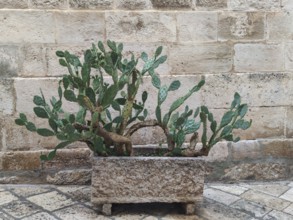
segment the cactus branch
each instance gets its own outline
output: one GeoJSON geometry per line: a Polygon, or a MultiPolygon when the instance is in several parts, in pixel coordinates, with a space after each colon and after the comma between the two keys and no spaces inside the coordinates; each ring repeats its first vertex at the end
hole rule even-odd
{"type": "Polygon", "coordinates": [[[151,127],[160,126],[160,123],[156,120],[149,120],[141,122],[135,124],[130,127],[125,136],[127,137],[131,136],[137,131],[142,128],[147,127],[151,127]]]}

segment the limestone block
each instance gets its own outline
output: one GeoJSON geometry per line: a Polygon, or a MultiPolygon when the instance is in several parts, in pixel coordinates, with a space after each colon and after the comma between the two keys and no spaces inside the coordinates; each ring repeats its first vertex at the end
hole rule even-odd
{"type": "Polygon", "coordinates": [[[293,141],[291,140],[273,139],[275,140],[261,140],[259,141],[262,146],[263,150],[263,153],[265,157],[278,158],[284,158],[293,159],[293,141]]]}
{"type": "Polygon", "coordinates": [[[250,10],[248,11],[257,10],[271,10],[269,11],[275,10],[279,10],[280,8],[280,0],[228,0],[228,8],[231,10],[250,10]]]}
{"type": "Polygon", "coordinates": [[[27,0],[4,0],[6,1],[1,1],[0,4],[0,8],[18,9],[24,9],[28,8],[28,4],[27,0]]]}
{"type": "Polygon", "coordinates": [[[264,29],[265,25],[264,20],[265,18],[264,13],[254,12],[243,13],[243,12],[239,13],[235,12],[223,12],[219,14],[219,25],[218,29],[219,33],[219,40],[253,40],[264,39],[264,29]]]}
{"type": "Polygon", "coordinates": [[[227,0],[196,0],[196,7],[208,9],[212,10],[215,9],[219,9],[226,8],[227,6],[227,0]]]}
{"type": "Polygon", "coordinates": [[[139,9],[143,10],[144,9],[151,9],[152,7],[152,5],[151,0],[135,0],[137,1],[129,0],[115,0],[116,8],[121,9],[135,10],[139,9]]]}
{"type": "Polygon", "coordinates": [[[177,158],[155,157],[140,157],[122,158],[109,157],[107,158],[94,158],[93,163],[92,188],[92,196],[91,200],[93,204],[126,203],[164,202],[196,202],[200,200],[202,196],[205,171],[204,160],[201,158],[177,158]]]}
{"type": "Polygon", "coordinates": [[[232,180],[236,181],[243,180],[279,180],[284,178],[288,178],[287,167],[288,165],[275,162],[275,163],[271,162],[265,163],[247,163],[241,162],[240,164],[227,169],[225,169],[225,173],[222,177],[221,179],[224,180],[232,180]]]}
{"type": "MultiPolygon", "coordinates": [[[[157,144],[161,144],[166,143],[166,138],[161,128],[157,127],[150,127],[148,128],[144,128],[140,129],[131,136],[132,143],[136,145],[140,145],[157,144]]],[[[155,119],[155,116],[153,115],[152,114],[151,118],[155,119]]]]}
{"type": "Polygon", "coordinates": [[[256,140],[245,140],[235,143],[231,143],[231,152],[232,160],[241,161],[241,160],[250,159],[260,159],[262,156],[261,146],[259,142],[256,140]]]}
{"type": "Polygon", "coordinates": [[[293,43],[286,43],[285,46],[285,69],[287,70],[291,70],[292,72],[293,68],[293,43]]]}
{"type": "Polygon", "coordinates": [[[182,42],[187,41],[216,41],[217,39],[217,28],[218,18],[217,13],[213,12],[185,12],[183,13],[177,13],[177,18],[178,40],[182,42]]]}
{"type": "Polygon", "coordinates": [[[23,54],[23,64],[21,72],[18,74],[21,76],[38,76],[38,77],[42,76],[46,76],[47,72],[46,61],[45,53],[45,49],[43,45],[27,44],[22,48],[23,54]]]}
{"type": "Polygon", "coordinates": [[[169,63],[171,63],[172,71],[173,74],[190,74],[206,72],[229,72],[232,68],[232,49],[230,45],[219,43],[214,43],[212,44],[187,44],[171,45],[170,48],[169,63]]]}
{"type": "Polygon", "coordinates": [[[56,20],[56,41],[59,43],[82,43],[86,42],[93,43],[99,39],[103,39],[104,35],[104,12],[56,12],[55,16],[56,20]]]}
{"type": "Polygon", "coordinates": [[[288,73],[256,73],[250,74],[247,73],[243,74],[235,74],[231,75],[227,74],[206,75],[206,83],[203,87],[200,93],[203,96],[204,104],[211,108],[229,108],[231,103],[233,100],[234,93],[237,92],[241,95],[243,103],[247,103],[250,107],[252,106],[256,107],[265,106],[278,106],[282,105],[285,106],[291,104],[293,95],[291,90],[288,90],[288,88],[292,88],[292,75],[288,73]]]}
{"type": "Polygon", "coordinates": [[[191,8],[192,4],[192,0],[151,0],[153,7],[158,8],[187,8],[191,8]]]}
{"type": "Polygon", "coordinates": [[[284,47],[280,44],[253,44],[247,43],[249,44],[236,44],[234,47],[235,52],[234,61],[235,70],[238,72],[245,71],[284,71],[284,47]]]}
{"type": "Polygon", "coordinates": [[[0,48],[0,78],[6,77],[8,78],[13,77],[18,75],[18,72],[20,68],[20,62],[21,56],[20,52],[19,47],[11,45],[1,45],[0,48]]]}
{"type": "Polygon", "coordinates": [[[293,40],[293,24],[292,26],[293,20],[293,13],[289,13],[281,12],[279,13],[270,13],[267,15],[268,35],[269,40],[279,41],[282,40],[293,40]]]}
{"type": "Polygon", "coordinates": [[[14,101],[15,103],[13,84],[13,80],[9,79],[1,79],[0,77],[0,113],[4,115],[13,114],[14,110],[14,101]]]}
{"type": "Polygon", "coordinates": [[[91,181],[91,170],[89,169],[76,169],[72,170],[66,170],[60,171],[53,175],[54,176],[48,175],[46,176],[47,183],[57,185],[85,185],[90,183],[91,181]]]}
{"type": "Polygon", "coordinates": [[[172,42],[176,41],[176,20],[174,14],[170,13],[162,12],[147,12],[143,13],[139,12],[112,12],[106,12],[106,32],[107,38],[115,41],[126,42],[152,42],[163,41],[172,42]]]}
{"type": "Polygon", "coordinates": [[[55,24],[52,12],[46,11],[25,11],[19,10],[11,11],[7,11],[3,10],[5,11],[0,11],[0,17],[1,23],[0,32],[5,34],[0,35],[0,41],[3,43],[21,43],[25,42],[32,43],[55,43],[55,32],[54,28],[55,24]]]}
{"type": "Polygon", "coordinates": [[[113,6],[114,0],[69,0],[69,4],[70,8],[77,9],[111,9],[113,6]]]}
{"type": "Polygon", "coordinates": [[[68,7],[68,5],[67,0],[35,0],[30,0],[30,8],[45,9],[67,9],[68,7]]]}
{"type": "Polygon", "coordinates": [[[40,152],[26,152],[19,151],[15,152],[8,152],[4,154],[3,153],[2,162],[2,168],[4,171],[21,170],[35,170],[40,169],[41,162],[40,161],[40,152]]]}
{"type": "Polygon", "coordinates": [[[226,142],[220,142],[213,146],[209,153],[209,154],[206,159],[208,162],[221,161],[226,161],[228,158],[229,154],[228,143],[226,142]]]}
{"type": "MultiPolygon", "coordinates": [[[[286,115],[286,109],[283,107],[249,107],[247,114],[245,117],[246,120],[252,120],[252,124],[250,128],[246,130],[237,129],[233,131],[234,137],[239,137],[243,140],[250,140],[262,138],[273,138],[271,137],[279,138],[284,137],[284,123],[286,115]]],[[[219,124],[224,114],[228,109],[209,109],[211,113],[213,113],[214,118],[219,124]]],[[[212,132],[208,128],[208,137],[212,136],[212,132]]]]}
{"type": "Polygon", "coordinates": [[[289,12],[292,12],[293,8],[293,1],[289,0],[282,0],[281,5],[282,9],[289,12]]]}
{"type": "Polygon", "coordinates": [[[286,125],[285,123],[286,129],[286,134],[285,134],[287,138],[292,138],[293,136],[293,107],[287,107],[286,117],[285,121],[286,125]]]}
{"type": "MultiPolygon", "coordinates": [[[[3,121],[2,136],[3,147],[2,151],[34,150],[45,149],[43,148],[51,149],[56,146],[60,142],[54,137],[44,137],[40,136],[36,133],[28,131],[25,127],[16,125],[14,121],[15,117],[10,117],[12,118],[7,118],[3,121]]],[[[48,128],[47,120],[42,120],[37,118],[30,115],[27,115],[28,120],[34,122],[38,128],[48,128]]]]}
{"type": "MultiPolygon", "coordinates": [[[[91,166],[91,151],[83,145],[79,143],[79,148],[70,148],[70,146],[66,147],[70,149],[64,149],[58,150],[56,155],[53,160],[49,161],[48,161],[44,164],[43,168],[49,170],[61,170],[69,168],[90,168],[91,166]]],[[[42,151],[43,154],[47,154],[50,152],[48,151],[42,151]]],[[[68,173],[69,177],[72,174],[68,173]]],[[[67,175],[66,173],[63,175],[67,175]]]]}
{"type": "Polygon", "coordinates": [[[247,130],[237,130],[235,131],[235,135],[239,136],[243,140],[247,139],[270,138],[280,138],[284,136],[284,123],[286,115],[286,109],[283,107],[252,107],[251,109],[250,107],[246,117],[247,120],[252,119],[252,123],[251,127],[247,130]]]}
{"type": "MultiPolygon", "coordinates": [[[[42,89],[44,95],[47,102],[49,103],[49,100],[53,97],[51,96],[58,97],[58,83],[59,79],[55,78],[18,78],[16,79],[15,80],[14,85],[16,92],[16,99],[17,97],[16,106],[16,110],[19,114],[20,112],[34,114],[33,111],[34,104],[33,103],[33,97],[36,95],[40,95],[40,89],[42,89]]],[[[65,111],[74,112],[78,111],[78,105],[75,103],[69,102],[64,99],[62,107],[65,111]]]]}

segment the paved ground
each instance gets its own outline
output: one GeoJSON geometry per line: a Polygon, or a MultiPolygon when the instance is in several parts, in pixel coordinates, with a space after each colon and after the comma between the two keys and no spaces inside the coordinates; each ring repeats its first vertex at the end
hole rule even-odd
{"type": "Polygon", "coordinates": [[[181,214],[180,206],[172,204],[130,205],[121,205],[113,207],[113,216],[109,217],[105,217],[100,214],[100,209],[92,206],[89,201],[90,195],[90,191],[89,186],[63,186],[41,185],[0,185],[0,219],[46,220],[66,219],[71,220],[93,219],[98,220],[192,220],[205,219],[210,220],[237,219],[254,220],[258,219],[269,220],[293,220],[293,181],[283,181],[281,182],[253,183],[223,184],[219,183],[210,183],[205,185],[204,196],[203,203],[199,205],[197,215],[191,216],[185,216],[181,214]]]}

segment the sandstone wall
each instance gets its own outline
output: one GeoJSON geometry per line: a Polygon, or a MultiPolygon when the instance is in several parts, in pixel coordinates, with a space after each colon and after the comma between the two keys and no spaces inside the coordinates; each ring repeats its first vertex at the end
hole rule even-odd
{"type": "MultiPolygon", "coordinates": [[[[99,40],[109,39],[125,43],[125,51],[134,51],[138,54],[143,51],[152,53],[159,44],[164,46],[164,53],[168,55],[168,61],[158,69],[166,82],[175,77],[181,80],[184,87],[181,94],[197,82],[204,75],[207,83],[202,90],[189,101],[190,105],[207,105],[219,118],[232,99],[234,92],[238,91],[249,106],[248,117],[253,119],[252,129],[239,134],[244,141],[237,144],[221,143],[219,151],[211,157],[221,163],[222,176],[234,171],[227,168],[233,163],[239,170],[239,161],[249,164],[265,161],[278,167],[287,174],[281,178],[287,177],[292,170],[293,146],[292,140],[293,130],[293,1],[287,0],[113,0],[7,0],[0,2],[0,133],[0,180],[8,181],[6,177],[15,171],[32,172],[34,176],[42,172],[41,165],[37,159],[41,151],[52,149],[57,142],[54,138],[43,138],[28,132],[23,128],[14,125],[14,120],[20,112],[25,112],[32,119],[32,97],[42,88],[48,98],[56,93],[56,83],[65,70],[59,64],[54,52],[58,49],[73,51],[81,56],[83,50],[99,40]]],[[[160,139],[160,134],[143,131],[134,138],[136,144],[154,143],[160,139]],[[146,141],[142,142],[142,136],[146,141]]],[[[89,154],[74,148],[64,152],[71,152],[71,157],[82,158],[89,154]]],[[[82,166],[89,167],[87,162],[81,162],[82,166]]],[[[51,169],[58,170],[58,161],[56,166],[51,169]]],[[[37,121],[40,126],[45,124],[41,121],[37,121]]],[[[259,165],[260,172],[265,169],[259,165]]],[[[255,169],[248,166],[243,169],[255,169]]],[[[144,86],[149,89],[147,81],[144,86]]]]}

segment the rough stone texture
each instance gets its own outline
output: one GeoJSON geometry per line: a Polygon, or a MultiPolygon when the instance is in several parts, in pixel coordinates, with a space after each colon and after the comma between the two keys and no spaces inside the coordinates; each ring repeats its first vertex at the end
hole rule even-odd
{"type": "Polygon", "coordinates": [[[290,189],[282,195],[279,197],[281,198],[291,202],[293,202],[293,192],[292,188],[290,189]]]}
{"type": "Polygon", "coordinates": [[[251,191],[246,191],[242,196],[242,198],[245,198],[246,200],[253,201],[253,202],[265,204],[267,207],[272,208],[277,210],[281,210],[288,206],[290,204],[288,201],[278,198],[262,193],[258,192],[259,193],[254,193],[251,191]]]}
{"type": "MultiPolygon", "coordinates": [[[[59,143],[59,141],[54,137],[42,137],[36,134],[25,129],[25,127],[19,126],[15,124],[14,119],[17,117],[9,117],[11,118],[6,118],[3,122],[4,127],[2,129],[3,141],[2,146],[3,144],[3,151],[32,150],[39,150],[44,148],[49,149],[51,149],[59,143]]],[[[46,120],[40,120],[35,117],[31,117],[30,115],[27,115],[28,119],[32,121],[36,124],[37,127],[48,127],[47,122],[46,120]]]]}
{"type": "MultiPolygon", "coordinates": [[[[31,114],[33,115],[33,106],[29,104],[31,104],[34,96],[36,95],[40,95],[40,88],[42,88],[43,93],[47,101],[49,101],[52,97],[53,96],[58,97],[58,81],[60,81],[56,78],[30,78],[32,79],[24,78],[18,78],[14,80],[14,85],[16,92],[16,96],[17,100],[16,105],[16,111],[31,114]]],[[[70,103],[66,101],[64,101],[63,105],[63,109],[70,112],[78,110],[78,106],[73,103],[70,103]]]]}
{"type": "Polygon", "coordinates": [[[22,48],[24,60],[23,58],[23,64],[21,72],[18,74],[21,76],[33,76],[31,77],[38,76],[36,77],[46,76],[47,74],[46,60],[45,53],[45,49],[43,45],[27,44],[22,48]]]}
{"type": "Polygon", "coordinates": [[[2,170],[6,171],[13,170],[33,170],[40,169],[41,164],[40,159],[40,152],[9,152],[4,154],[3,153],[2,164],[2,170]]]}
{"type": "Polygon", "coordinates": [[[261,144],[263,149],[263,153],[265,157],[278,158],[285,158],[292,159],[293,157],[293,141],[291,140],[260,140],[260,144],[261,144]]]}
{"type": "Polygon", "coordinates": [[[266,180],[281,179],[288,178],[287,165],[285,164],[268,162],[266,163],[256,163],[258,164],[251,163],[244,163],[244,162],[231,168],[229,168],[225,170],[225,175],[223,175],[221,179],[224,180],[226,179],[238,181],[241,180],[266,180]]]}
{"type": "Polygon", "coordinates": [[[12,176],[8,177],[1,177],[0,180],[0,184],[16,184],[20,182],[18,177],[16,176],[12,176]]]}
{"type": "MultiPolygon", "coordinates": [[[[204,104],[211,108],[228,108],[233,100],[234,93],[237,92],[241,95],[242,101],[252,107],[269,106],[267,107],[291,105],[293,95],[292,90],[287,89],[292,87],[292,75],[287,73],[244,73],[242,74],[224,74],[206,75],[206,83],[200,92],[203,98],[204,104]]],[[[277,113],[276,118],[280,118],[284,117],[280,112],[280,114],[271,108],[270,111],[277,113]]],[[[255,115],[261,115],[261,113],[257,113],[257,108],[255,115]]],[[[262,111],[261,107],[258,111],[262,111]]],[[[275,117],[273,115],[269,117],[275,117]]],[[[274,127],[277,125],[271,125],[274,127]]]]}
{"type": "Polygon", "coordinates": [[[281,0],[228,0],[228,8],[232,10],[250,10],[248,11],[255,10],[266,10],[272,11],[281,9],[280,8],[281,0]]]}
{"type": "Polygon", "coordinates": [[[1,79],[0,77],[0,115],[4,115],[12,114],[14,110],[14,104],[15,100],[14,97],[13,80],[9,79],[1,79]]]}
{"type": "MultiPolygon", "coordinates": [[[[252,125],[248,130],[244,130],[238,129],[233,132],[235,136],[239,136],[243,140],[252,140],[262,138],[269,138],[273,139],[284,138],[285,134],[285,125],[286,127],[287,137],[290,137],[289,132],[291,119],[288,110],[287,113],[285,107],[249,107],[246,117],[247,120],[252,120],[252,125]],[[286,126],[284,122],[288,125],[286,126]]],[[[227,109],[213,109],[217,104],[223,106],[226,100],[226,107],[228,107],[232,101],[233,91],[230,92],[227,88],[227,96],[222,96],[217,93],[209,95],[205,101],[206,104],[211,107],[209,111],[213,113],[215,120],[220,121],[227,109]],[[217,97],[218,103],[206,102],[213,97],[217,97]],[[226,97],[231,96],[230,100],[226,97]],[[222,104],[221,104],[220,100],[223,100],[222,104]]],[[[254,100],[249,94],[249,98],[244,98],[246,97],[245,93],[242,93],[243,100],[244,104],[248,102],[249,106],[251,106],[256,103],[260,104],[263,100],[254,100]]],[[[219,82],[223,82],[220,79],[219,82]]],[[[209,132],[208,135],[212,135],[209,132]]],[[[249,141],[246,143],[250,143],[249,141]]],[[[222,92],[222,90],[219,91],[222,92]]]]}
{"type": "Polygon", "coordinates": [[[139,12],[106,12],[106,34],[107,38],[116,41],[129,42],[156,42],[161,41],[174,42],[176,39],[176,22],[174,14],[170,13],[160,12],[162,13],[152,12],[147,12],[143,13],[139,12]]]}
{"type": "Polygon", "coordinates": [[[0,205],[2,205],[8,203],[15,200],[17,200],[19,199],[9,192],[5,191],[4,191],[5,192],[0,192],[0,198],[1,196],[0,205]]]}
{"type": "Polygon", "coordinates": [[[200,8],[211,9],[209,10],[213,9],[217,9],[226,8],[227,6],[227,0],[196,0],[196,6],[200,8]]]}
{"type": "Polygon", "coordinates": [[[74,170],[70,170],[60,171],[55,174],[53,175],[55,176],[48,175],[46,179],[47,181],[47,183],[57,185],[66,185],[74,183],[76,185],[86,185],[90,183],[91,181],[91,170],[85,169],[76,169],[74,170]]]}
{"type": "Polygon", "coordinates": [[[35,205],[30,204],[32,203],[25,201],[27,202],[19,201],[14,201],[4,206],[3,210],[7,213],[14,217],[15,218],[22,218],[26,216],[31,215],[41,210],[35,205]]]}
{"type": "Polygon", "coordinates": [[[67,9],[68,7],[68,5],[67,0],[30,0],[30,8],[45,9],[67,9]]]}
{"type": "Polygon", "coordinates": [[[191,42],[202,41],[213,41],[217,40],[217,22],[218,24],[217,17],[217,13],[213,12],[187,12],[183,13],[178,13],[177,15],[178,37],[178,41],[180,42],[193,41],[191,42]]]}
{"type": "Polygon", "coordinates": [[[88,42],[89,45],[94,42],[95,42],[99,39],[103,39],[104,35],[104,13],[100,12],[56,12],[55,16],[56,20],[56,39],[57,43],[81,43],[88,42]]]}
{"type": "Polygon", "coordinates": [[[97,218],[97,215],[95,211],[86,207],[82,205],[74,205],[74,206],[54,212],[55,215],[61,219],[97,219],[99,220],[99,218],[97,218]]]}
{"type": "Polygon", "coordinates": [[[215,200],[226,205],[229,205],[233,203],[238,200],[239,200],[239,197],[232,195],[228,193],[222,192],[222,191],[210,188],[205,190],[204,191],[204,197],[215,200]]]}
{"type": "Polygon", "coordinates": [[[292,71],[293,69],[293,43],[286,43],[285,46],[285,66],[286,70],[292,71]]]}
{"type": "Polygon", "coordinates": [[[287,108],[286,117],[287,115],[285,123],[286,128],[286,132],[285,136],[288,138],[292,138],[293,136],[293,107],[289,107],[287,108]]]}
{"type": "Polygon", "coordinates": [[[279,211],[273,210],[273,211],[269,213],[269,214],[264,217],[264,220],[279,219],[290,220],[292,217],[293,216],[279,211]]]}
{"type": "Polygon", "coordinates": [[[26,199],[28,200],[47,210],[53,211],[62,207],[66,207],[66,206],[74,204],[74,202],[70,199],[69,199],[64,195],[63,195],[58,192],[54,191],[52,192],[44,193],[40,195],[37,195],[29,197],[26,199]]]}
{"type": "Polygon", "coordinates": [[[235,71],[239,72],[244,71],[280,71],[284,70],[284,61],[283,57],[284,52],[282,44],[252,44],[236,44],[234,48],[235,53],[234,59],[235,71]]]}
{"type": "Polygon", "coordinates": [[[293,2],[290,0],[282,0],[281,3],[281,5],[283,9],[284,10],[289,12],[293,10],[293,2]]]}
{"type": "Polygon", "coordinates": [[[249,189],[241,186],[228,186],[220,184],[214,184],[210,187],[221,190],[222,191],[230,193],[230,194],[239,195],[243,194],[244,192],[248,190],[249,189]]]}
{"type": "Polygon", "coordinates": [[[110,9],[114,6],[113,5],[114,0],[69,0],[69,4],[70,8],[77,9],[110,9]]]}
{"type": "Polygon", "coordinates": [[[151,0],[152,3],[155,8],[190,8],[192,5],[192,0],[151,0]]]}
{"type": "MultiPolygon", "coordinates": [[[[43,168],[45,169],[60,170],[72,168],[81,168],[85,167],[86,168],[90,168],[91,166],[91,151],[87,148],[79,148],[75,149],[70,149],[58,150],[56,157],[52,160],[45,163],[44,164],[43,168]]],[[[69,171],[68,176],[72,175],[71,174],[69,171]]],[[[47,152],[49,151],[45,152],[43,153],[49,153],[47,152]]],[[[66,171],[65,174],[63,175],[66,175],[66,171]]]]}
{"type": "Polygon", "coordinates": [[[26,0],[5,0],[0,2],[0,8],[18,9],[26,9],[28,6],[28,1],[26,0]]]}
{"type": "Polygon", "coordinates": [[[268,194],[273,196],[282,198],[282,196],[281,195],[289,189],[290,189],[289,187],[285,185],[285,186],[280,185],[273,182],[267,182],[269,183],[259,184],[261,183],[256,183],[249,185],[244,183],[243,185],[248,187],[248,188],[253,190],[255,191],[259,191],[263,193],[268,194]]]}
{"type": "Polygon", "coordinates": [[[247,159],[259,159],[262,157],[261,150],[261,146],[258,141],[253,140],[249,141],[248,140],[246,141],[242,141],[235,143],[231,143],[231,152],[232,160],[241,161],[247,159]]]}
{"type": "Polygon", "coordinates": [[[206,160],[210,162],[219,161],[224,161],[228,159],[229,155],[229,151],[227,142],[220,142],[213,146],[213,147],[210,151],[208,156],[207,156],[206,160]]]}
{"type": "Polygon", "coordinates": [[[172,68],[172,74],[191,74],[203,72],[229,72],[232,68],[232,48],[226,44],[217,43],[213,44],[186,44],[171,45],[170,50],[169,61],[172,68]],[[192,60],[192,62],[189,61],[192,60]]]}
{"type": "Polygon", "coordinates": [[[33,43],[55,43],[54,22],[53,13],[44,11],[15,11],[14,10],[12,14],[10,11],[5,10],[0,12],[0,19],[2,24],[0,28],[0,33],[5,33],[0,36],[0,43],[20,43],[24,42],[33,43]]]}
{"type": "Polygon", "coordinates": [[[265,22],[264,21],[265,17],[265,13],[251,12],[246,13],[240,12],[242,13],[230,12],[223,12],[225,13],[220,13],[219,18],[219,35],[218,39],[221,40],[257,40],[264,39],[265,22]]]}
{"type": "Polygon", "coordinates": [[[17,74],[19,70],[20,62],[20,56],[19,47],[10,45],[12,46],[4,45],[6,46],[0,46],[0,78],[5,77],[9,78],[12,77],[17,76],[17,74]]]}
{"type": "Polygon", "coordinates": [[[152,5],[151,0],[135,0],[137,1],[129,0],[119,0],[117,1],[116,2],[116,8],[121,9],[133,10],[142,9],[151,9],[152,7],[152,5]]]}
{"type": "Polygon", "coordinates": [[[244,200],[240,200],[238,201],[232,205],[232,207],[239,210],[244,211],[250,214],[251,214],[256,217],[260,218],[264,216],[266,214],[271,211],[271,209],[267,207],[259,205],[256,203],[252,202],[248,202],[244,200]]]}
{"type": "Polygon", "coordinates": [[[288,24],[292,24],[293,20],[293,14],[291,13],[284,13],[280,12],[282,13],[271,13],[267,15],[268,32],[269,40],[273,40],[277,41],[284,40],[293,40],[293,26],[288,24]]]}
{"type": "Polygon", "coordinates": [[[101,210],[104,215],[109,216],[112,214],[112,204],[103,204],[102,206],[102,210],[101,210]]]}
{"type": "Polygon", "coordinates": [[[253,108],[249,108],[247,115],[247,119],[252,119],[252,123],[251,127],[247,130],[237,130],[235,131],[235,135],[239,136],[243,140],[249,139],[249,140],[253,139],[264,138],[280,138],[284,137],[285,133],[284,132],[285,128],[284,121],[286,121],[286,108],[282,107],[251,107],[253,108]]]}
{"type": "Polygon", "coordinates": [[[153,157],[110,158],[94,158],[93,164],[92,187],[92,196],[91,201],[95,204],[120,203],[164,202],[196,202],[201,198],[201,194],[203,190],[204,174],[205,176],[204,160],[196,158],[196,159],[153,157]],[[115,175],[115,179],[111,178],[115,175]]]}

